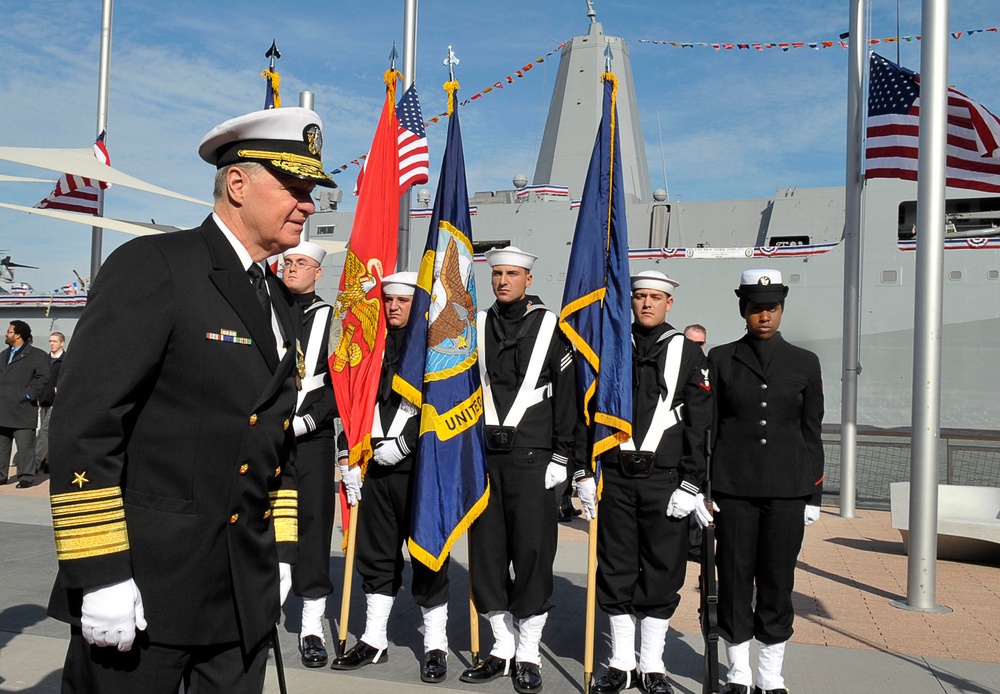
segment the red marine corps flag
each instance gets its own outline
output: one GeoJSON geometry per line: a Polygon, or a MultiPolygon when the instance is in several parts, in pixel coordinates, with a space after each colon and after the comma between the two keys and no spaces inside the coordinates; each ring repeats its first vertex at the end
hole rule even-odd
{"type": "Polygon", "coordinates": [[[350,465],[365,464],[372,454],[371,431],[385,343],[386,329],[381,290],[382,277],[395,271],[398,242],[397,233],[399,217],[399,157],[397,143],[397,120],[395,114],[395,88],[399,73],[391,69],[385,74],[386,98],[367,161],[364,189],[359,198],[336,304],[335,324],[340,321],[340,337],[329,358],[330,371],[337,401],[350,406],[342,406],[340,414],[350,450],[350,465]]]}

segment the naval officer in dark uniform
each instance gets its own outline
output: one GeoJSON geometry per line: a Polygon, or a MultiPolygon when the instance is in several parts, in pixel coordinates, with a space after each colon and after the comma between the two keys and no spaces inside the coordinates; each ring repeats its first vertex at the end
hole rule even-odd
{"type": "Polygon", "coordinates": [[[297,534],[293,420],[298,380],[305,373],[297,311],[291,295],[265,264],[266,259],[298,244],[303,225],[314,210],[311,194],[315,185],[333,185],[320,160],[321,120],[311,109],[283,108],[252,113],[221,124],[203,138],[198,154],[217,168],[214,212],[195,230],[135,238],[112,253],[96,279],[60,376],[60,407],[53,410],[50,439],[51,503],[59,568],[48,614],[72,625],[61,691],[82,694],[176,694],[183,680],[185,691],[218,694],[259,694],[263,688],[268,638],[278,619],[282,593],[290,588],[297,534]]]}
{"type": "Polygon", "coordinates": [[[537,257],[514,247],[486,251],[496,303],[478,316],[479,362],[483,391],[490,496],[488,505],[471,528],[471,584],[476,608],[488,617],[495,639],[490,656],[463,673],[461,680],[478,684],[510,673],[512,660],[516,658],[513,685],[517,692],[538,692],[541,688],[539,644],[548,611],[552,608],[553,566],[557,541],[557,508],[555,487],[567,479],[567,466],[572,455],[578,410],[572,348],[557,326],[557,317],[536,297],[525,294],[532,281],[530,271],[537,257]],[[519,637],[515,645],[515,618],[519,637]]]}
{"type": "Polygon", "coordinates": [[[708,355],[715,398],[712,486],[719,511],[715,517],[719,582],[719,628],[726,643],[729,668],[724,694],[748,694],[751,688],[750,639],[758,640],[759,650],[755,692],[771,694],[787,693],[781,673],[785,644],[792,635],[794,570],[806,526],[818,519],[824,473],[824,458],[821,435],[824,404],[820,364],[816,354],[787,343],[778,332],[788,291],[778,270],[745,270],[736,293],[748,334],[738,341],[713,348],[708,355]]]}
{"type": "MultiPolygon", "coordinates": [[[[387,623],[392,606],[401,586],[404,563],[402,549],[409,537],[413,488],[413,469],[420,428],[419,411],[391,388],[402,351],[417,281],[417,272],[392,273],[382,279],[384,309],[388,328],[372,430],[373,458],[368,464],[364,484],[365,503],[360,506],[356,558],[366,598],[366,624],[364,633],[354,647],[330,666],[337,670],[350,670],[387,661],[387,623]]],[[[428,683],[442,682],[447,675],[448,558],[437,573],[415,559],[411,561],[413,598],[422,610],[424,626],[424,661],[420,673],[421,680],[428,683]]],[[[342,433],[340,448],[345,456],[348,449],[346,437],[342,433]]]]}
{"type": "MultiPolygon", "coordinates": [[[[706,358],[700,348],[666,321],[678,283],[659,271],[643,271],[631,277],[632,302],[633,390],[633,438],[602,456],[603,485],[598,530],[597,600],[601,610],[610,616],[612,651],[607,672],[592,685],[591,692],[606,694],[635,687],[641,672],[641,684],[646,694],[670,694],[673,690],[668,681],[663,656],[669,623],[680,601],[678,593],[685,580],[689,514],[705,511],[704,498],[700,491],[706,475],[705,440],[712,416],[712,398],[706,358]],[[640,633],[640,658],[636,672],[635,638],[637,621],[640,633]]],[[[593,517],[597,486],[590,474],[577,484],[586,517],[593,517]]]]}
{"type": "Polygon", "coordinates": [[[326,610],[327,597],[333,589],[330,573],[330,553],[336,502],[336,432],[333,420],[337,415],[334,393],[330,379],[328,361],[332,307],[316,294],[316,283],[323,275],[322,264],[327,252],[316,244],[305,241],[284,253],[282,279],[302,313],[302,346],[306,371],[297,394],[296,413],[292,420],[297,446],[295,465],[298,491],[298,554],[293,573],[292,591],[303,599],[299,640],[301,660],[306,667],[323,667],[328,661],[322,619],[326,610]]]}

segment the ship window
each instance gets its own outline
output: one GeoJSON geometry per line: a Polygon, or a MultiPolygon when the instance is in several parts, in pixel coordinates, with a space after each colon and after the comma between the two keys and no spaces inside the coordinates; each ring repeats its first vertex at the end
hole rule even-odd
{"type": "Polygon", "coordinates": [[[793,273],[789,275],[789,283],[797,283],[801,282],[801,275],[797,273],[793,273]]]}
{"type": "Polygon", "coordinates": [[[330,236],[334,235],[335,231],[335,225],[322,225],[316,227],[315,234],[318,236],[330,236]]]}
{"type": "Polygon", "coordinates": [[[1000,279],[1000,271],[995,269],[987,270],[987,279],[994,281],[1000,279]]]}
{"type": "Polygon", "coordinates": [[[882,270],[880,280],[881,284],[897,284],[899,281],[899,274],[897,270],[882,270]]]}
{"type": "Polygon", "coordinates": [[[953,270],[948,273],[949,280],[954,281],[958,281],[962,280],[963,272],[959,270],[953,270]]]}
{"type": "Polygon", "coordinates": [[[504,248],[510,245],[510,240],[486,240],[482,241],[473,241],[473,252],[476,254],[480,254],[495,248],[504,248]]]}

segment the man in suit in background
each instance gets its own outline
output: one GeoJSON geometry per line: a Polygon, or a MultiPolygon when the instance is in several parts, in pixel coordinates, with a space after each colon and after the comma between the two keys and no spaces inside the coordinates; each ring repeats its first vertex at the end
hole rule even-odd
{"type": "Polygon", "coordinates": [[[32,334],[28,324],[18,319],[10,323],[5,335],[5,342],[9,347],[0,354],[0,484],[6,484],[12,442],[17,444],[16,464],[18,473],[17,488],[22,489],[32,486],[37,470],[37,461],[35,457],[35,437],[38,418],[38,402],[49,380],[49,370],[45,352],[31,346],[32,334]]]}
{"type": "Polygon", "coordinates": [[[262,691],[269,637],[277,621],[282,596],[290,587],[297,536],[297,498],[293,463],[296,392],[305,373],[298,307],[264,261],[298,244],[305,221],[315,210],[311,195],[315,185],[333,185],[320,163],[321,121],[311,109],[283,108],[251,113],[220,124],[202,139],[199,156],[216,167],[214,212],[198,229],[136,238],[112,253],[94,284],[60,376],[60,407],[53,411],[50,441],[51,501],[59,568],[48,614],[73,625],[63,675],[62,692],[175,694],[183,681],[185,691],[216,694],[258,694],[262,691]]]}
{"type": "Polygon", "coordinates": [[[48,471],[47,459],[48,451],[48,434],[51,409],[54,404],[56,393],[58,377],[64,355],[65,335],[60,332],[54,332],[50,334],[49,341],[50,350],[48,359],[49,369],[49,381],[39,400],[39,427],[35,447],[35,456],[39,468],[43,473],[48,471]]]}

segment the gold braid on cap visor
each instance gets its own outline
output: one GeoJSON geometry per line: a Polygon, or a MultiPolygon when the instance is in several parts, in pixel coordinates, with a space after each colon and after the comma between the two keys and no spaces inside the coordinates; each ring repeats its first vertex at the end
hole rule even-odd
{"type": "Polygon", "coordinates": [[[259,150],[240,150],[236,153],[240,159],[251,160],[269,160],[270,164],[293,175],[320,180],[332,180],[330,176],[325,172],[319,159],[291,153],[259,150]]]}

